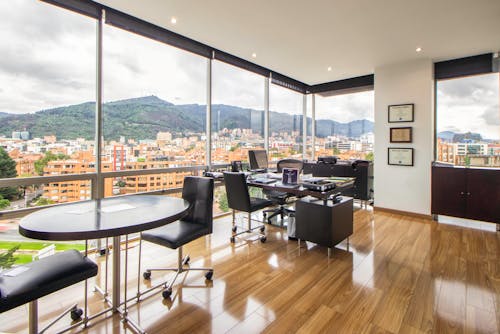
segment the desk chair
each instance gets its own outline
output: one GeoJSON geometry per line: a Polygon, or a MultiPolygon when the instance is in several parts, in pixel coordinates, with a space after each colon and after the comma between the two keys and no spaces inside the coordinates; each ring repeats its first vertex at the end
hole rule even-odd
{"type": "Polygon", "coordinates": [[[139,289],[139,278],[138,280],[137,299],[142,294],[146,293],[161,286],[166,286],[162,293],[163,298],[169,298],[172,293],[172,287],[175,281],[180,274],[192,270],[197,270],[206,271],[205,276],[206,280],[211,280],[213,275],[213,268],[198,268],[184,267],[189,264],[190,259],[189,255],[183,258],[183,246],[188,243],[201,237],[212,233],[213,223],[213,204],[214,182],[213,178],[193,177],[185,177],[182,194],[182,198],[186,200],[190,203],[190,209],[186,216],[180,220],[158,228],[142,232],[139,247],[139,268],[138,273],[140,273],[141,263],[142,240],[147,241],[172,249],[178,249],[178,261],[177,268],[158,268],[146,269],[142,276],[148,281],[151,277],[151,271],[174,271],[175,275],[168,285],[164,282],[153,287],[141,293],[139,289]]]}
{"type": "Polygon", "coordinates": [[[249,150],[248,152],[250,168],[251,171],[259,171],[263,172],[267,171],[269,163],[268,162],[268,158],[266,150],[249,150]]]}
{"type": "MultiPolygon", "coordinates": [[[[272,209],[264,210],[264,214],[271,213],[267,218],[269,224],[271,224],[271,219],[280,214],[281,222],[281,226],[283,223],[283,219],[285,215],[289,215],[294,213],[296,211],[286,208],[286,205],[289,204],[288,200],[293,196],[287,193],[273,190],[264,190],[263,192],[273,203],[279,207],[272,209]]],[[[282,172],[284,168],[295,168],[299,170],[299,174],[303,167],[303,163],[301,160],[293,159],[283,159],[277,162],[277,166],[278,174],[282,172]]]]}
{"type": "Polygon", "coordinates": [[[232,235],[230,239],[231,243],[235,243],[235,237],[244,233],[252,233],[253,230],[260,229],[261,235],[259,239],[262,243],[266,241],[265,231],[265,227],[263,224],[253,227],[251,225],[251,213],[269,206],[273,203],[266,199],[250,197],[244,173],[224,172],[225,185],[229,208],[233,209],[232,216],[232,235]],[[248,224],[245,230],[237,232],[237,227],[235,223],[235,211],[240,211],[247,212],[248,216],[248,224]]]}
{"type": "MultiPolygon", "coordinates": [[[[71,250],[58,253],[10,270],[6,270],[0,274],[0,313],[4,312],[29,302],[29,316],[28,321],[30,334],[38,333],[38,299],[59,290],[97,275],[98,267],[95,263],[75,250],[71,250]],[[18,274],[13,274],[16,270],[18,274]]],[[[84,312],[75,304],[60,315],[40,332],[44,332],[59,320],[67,313],[71,313],[71,318],[75,321],[80,319],[84,312]]],[[[87,306],[87,297],[85,294],[85,316],[83,320],[85,326],[88,319],[86,314],[87,306]]]]}

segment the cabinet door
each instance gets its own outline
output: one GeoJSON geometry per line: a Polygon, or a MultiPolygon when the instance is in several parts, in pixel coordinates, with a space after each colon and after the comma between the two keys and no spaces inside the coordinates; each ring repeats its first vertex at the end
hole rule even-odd
{"type": "Polygon", "coordinates": [[[466,218],[497,223],[500,223],[500,170],[482,169],[467,169],[467,201],[466,218]]]}
{"type": "Polygon", "coordinates": [[[466,211],[466,177],[464,168],[442,167],[432,167],[432,206],[431,208],[432,214],[438,214],[459,217],[465,217],[466,211]]]}

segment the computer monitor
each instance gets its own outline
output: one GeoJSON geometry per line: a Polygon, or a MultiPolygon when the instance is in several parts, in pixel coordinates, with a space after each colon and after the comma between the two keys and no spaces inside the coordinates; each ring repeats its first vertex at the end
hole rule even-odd
{"type": "Polygon", "coordinates": [[[283,168],[282,177],[282,184],[287,185],[297,185],[298,181],[299,169],[295,168],[283,168]]]}
{"type": "Polygon", "coordinates": [[[261,169],[267,169],[268,167],[268,159],[266,150],[249,150],[248,153],[249,155],[250,169],[254,170],[261,169]]]}

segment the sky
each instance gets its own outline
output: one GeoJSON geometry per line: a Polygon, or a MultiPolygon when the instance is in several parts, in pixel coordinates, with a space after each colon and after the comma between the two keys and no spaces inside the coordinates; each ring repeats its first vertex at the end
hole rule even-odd
{"type": "MultiPolygon", "coordinates": [[[[0,85],[0,112],[15,113],[30,113],[45,109],[81,103],[95,100],[96,36],[96,20],[34,0],[0,0],[0,11],[4,14],[0,24],[0,85]]],[[[204,58],[104,24],[103,43],[103,98],[104,102],[150,95],[155,95],[174,104],[206,104],[207,62],[204,58]]],[[[437,107],[438,111],[437,122],[438,131],[479,132],[486,138],[500,139],[500,127],[498,74],[438,82],[437,107]]],[[[212,104],[220,103],[255,109],[264,109],[264,77],[213,60],[212,76],[212,104]]],[[[359,119],[374,120],[374,95],[372,91],[326,98],[316,97],[316,118],[347,122],[359,119]]],[[[278,86],[270,85],[270,110],[298,114],[302,114],[302,95],[278,86]]],[[[310,115],[310,97],[308,97],[308,114],[310,115]]]]}

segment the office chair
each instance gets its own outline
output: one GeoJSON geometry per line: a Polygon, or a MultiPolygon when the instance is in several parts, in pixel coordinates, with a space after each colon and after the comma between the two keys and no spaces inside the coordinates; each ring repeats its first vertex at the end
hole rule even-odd
{"type": "Polygon", "coordinates": [[[146,269],[143,274],[144,279],[150,280],[152,271],[174,271],[175,275],[168,285],[164,282],[148,289],[140,293],[138,278],[137,297],[161,286],[165,286],[162,295],[165,299],[170,297],[172,293],[172,288],[177,278],[181,273],[196,270],[206,271],[205,276],[206,280],[211,280],[213,275],[213,268],[196,268],[186,267],[189,263],[190,259],[189,255],[183,258],[183,246],[188,243],[201,237],[212,233],[213,223],[213,204],[214,182],[213,178],[209,178],[189,176],[184,178],[184,184],[181,197],[190,203],[190,209],[185,217],[177,221],[161,227],[142,232],[139,244],[139,268],[138,273],[140,273],[141,263],[142,240],[147,241],[172,249],[178,249],[178,259],[177,268],[156,268],[146,269]]]}
{"type": "MultiPolygon", "coordinates": [[[[265,188],[263,192],[274,204],[279,206],[273,209],[265,210],[263,212],[265,216],[269,213],[273,213],[267,217],[268,223],[271,224],[271,219],[279,215],[281,219],[281,226],[283,223],[283,219],[285,215],[289,215],[294,213],[295,211],[291,209],[286,208],[286,205],[289,204],[288,200],[293,196],[289,193],[272,190],[265,190],[265,188]]],[[[282,172],[284,168],[294,168],[299,169],[299,174],[303,167],[303,163],[301,160],[291,159],[281,159],[277,164],[278,173],[282,172]]]]}
{"type": "MultiPolygon", "coordinates": [[[[95,263],[75,250],[69,250],[46,257],[41,259],[15,268],[11,270],[5,270],[0,275],[0,313],[4,312],[29,302],[29,316],[28,320],[29,334],[38,333],[38,299],[59,290],[97,275],[98,267],[95,263]],[[8,274],[16,270],[18,274],[8,274]]],[[[71,313],[71,318],[75,321],[80,319],[84,312],[75,304],[60,315],[53,321],[40,331],[40,333],[44,332],[59,320],[67,313],[71,313]]],[[[85,326],[87,321],[87,297],[85,294],[85,315],[83,321],[85,326]]]]}
{"type": "Polygon", "coordinates": [[[250,197],[246,180],[245,173],[224,172],[224,178],[227,197],[228,201],[228,205],[232,210],[232,235],[230,239],[231,243],[235,243],[235,237],[244,233],[252,233],[253,230],[260,229],[261,234],[259,238],[261,242],[266,242],[265,229],[265,225],[260,225],[253,227],[251,225],[251,213],[269,206],[273,204],[270,200],[265,199],[250,197]],[[245,230],[237,232],[238,228],[235,223],[235,219],[236,211],[240,211],[247,212],[248,216],[248,224],[245,230]]]}

